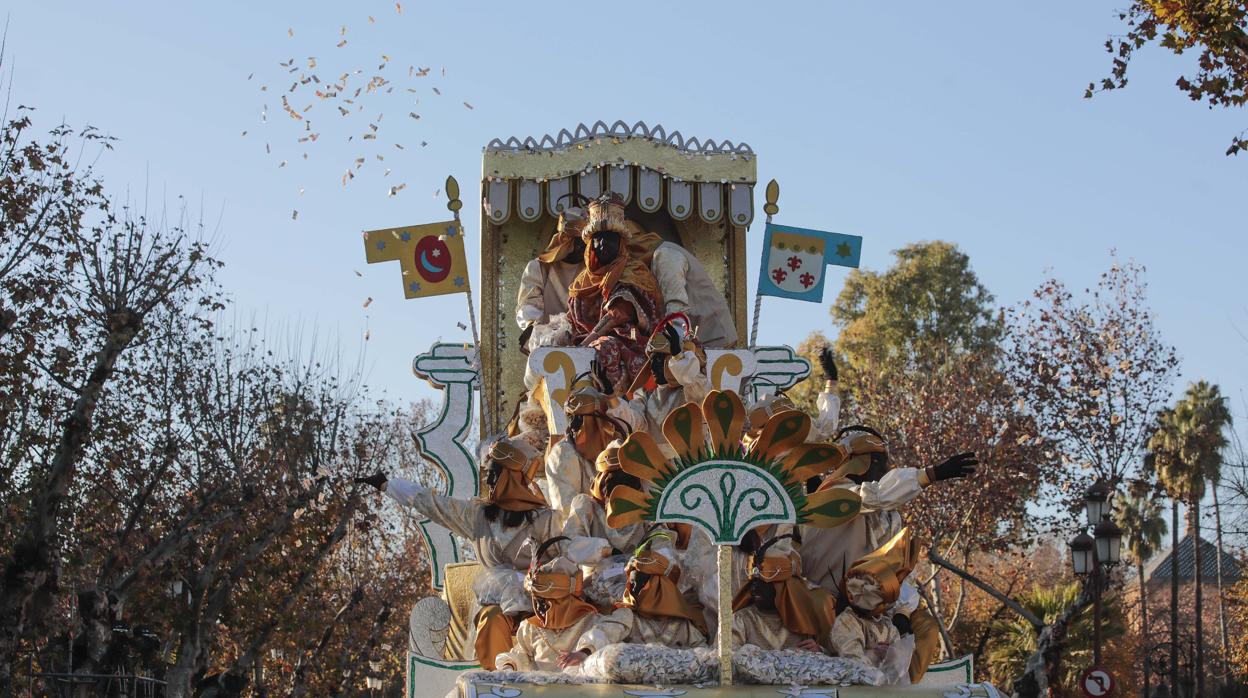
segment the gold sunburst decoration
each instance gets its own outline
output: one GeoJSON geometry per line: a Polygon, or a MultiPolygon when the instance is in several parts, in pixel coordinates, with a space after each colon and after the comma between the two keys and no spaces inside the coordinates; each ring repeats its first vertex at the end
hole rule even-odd
{"type": "MultiPolygon", "coordinates": [[[[642,521],[695,524],[707,532],[716,544],[737,544],[748,531],[762,525],[783,523],[833,527],[850,521],[861,509],[860,495],[842,487],[806,494],[805,481],[845,465],[849,453],[839,444],[805,443],[811,428],[810,418],[798,410],[785,410],[774,415],[764,424],[758,439],[749,449],[741,445],[747,415],[741,399],[735,392],[711,391],[701,405],[691,402],[678,407],[663,421],[662,432],[675,457],[668,459],[649,433],[641,431],[630,434],[618,451],[622,469],[650,484],[646,492],[622,485],[615,488],[608,499],[608,524],[617,527],[642,521]]],[[[833,476],[840,477],[847,473],[838,471],[833,476]]]]}

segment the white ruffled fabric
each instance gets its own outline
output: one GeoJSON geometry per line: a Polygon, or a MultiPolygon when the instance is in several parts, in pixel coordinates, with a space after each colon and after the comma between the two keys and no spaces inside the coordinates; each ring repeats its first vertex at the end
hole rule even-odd
{"type": "Polygon", "coordinates": [[[754,645],[746,644],[737,650],[733,658],[735,680],[751,684],[774,685],[860,685],[879,686],[885,684],[886,678],[880,670],[855,661],[814,652],[795,650],[764,650],[754,645]]]}
{"type": "Polygon", "coordinates": [[[677,649],[655,644],[618,643],[606,646],[593,654],[579,667],[579,674],[595,682],[624,684],[669,685],[707,684],[715,682],[718,671],[718,656],[712,648],[677,649]]]}

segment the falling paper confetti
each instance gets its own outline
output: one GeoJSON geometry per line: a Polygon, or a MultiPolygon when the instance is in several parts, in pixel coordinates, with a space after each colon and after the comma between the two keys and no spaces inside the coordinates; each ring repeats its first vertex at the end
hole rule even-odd
{"type": "Polygon", "coordinates": [[[456,322],[457,326],[462,330],[466,330],[468,326],[461,322],[456,322]]]}
{"type": "MultiPolygon", "coordinates": [[[[319,136],[326,135],[331,142],[357,145],[359,150],[348,154],[355,163],[344,170],[339,169],[343,187],[358,174],[362,177],[378,176],[365,165],[372,159],[384,178],[394,173],[379,149],[393,145],[396,150],[405,150],[404,143],[389,141],[391,132],[396,139],[446,114],[436,107],[421,114],[409,110],[409,120],[383,132],[380,128],[385,110],[420,102],[414,80],[431,75],[432,68],[409,63],[407,73],[383,72],[389,64],[403,65],[402,51],[378,51],[381,60],[360,68],[343,62],[353,60],[350,52],[333,52],[319,60],[315,55],[332,43],[341,48],[347,45],[348,26],[339,25],[339,41],[321,39],[314,43],[308,37],[322,33],[301,31],[301,40],[309,44],[290,53],[303,53],[303,58],[288,57],[275,64],[290,83],[276,82],[276,89],[287,88],[281,95],[281,108],[292,121],[303,124],[303,133],[293,134],[289,141],[266,139],[266,154],[279,160],[278,169],[288,166],[293,153],[282,149],[293,142],[299,145],[292,169],[302,161],[309,164],[319,136]],[[317,123],[318,131],[312,132],[313,111],[322,103],[329,103],[320,109],[328,112],[330,106],[338,110],[340,118],[332,121],[345,127],[335,131],[332,124],[317,123]],[[389,103],[393,95],[405,101],[389,103]],[[325,79],[317,73],[326,70],[325,79]]],[[[373,47],[375,36],[367,33],[383,18],[367,14],[366,30],[359,40],[373,47]]],[[[273,76],[257,70],[246,75],[248,81],[254,80],[257,73],[261,73],[261,91],[266,92],[273,76]]],[[[406,182],[386,189],[388,196],[394,197],[406,187],[406,182]]],[[[418,142],[423,149],[430,141],[404,137],[405,142],[418,142]]],[[[267,103],[260,113],[261,121],[267,124],[267,103]]],[[[437,95],[443,95],[440,85],[429,88],[437,95]]],[[[470,101],[463,100],[464,109],[476,109],[470,101]]],[[[396,14],[403,11],[401,2],[395,2],[396,14]]],[[[277,129],[288,120],[277,119],[274,124],[277,129]]],[[[294,39],[293,27],[288,27],[288,39],[294,39]]],[[[439,74],[445,78],[447,67],[439,67],[439,74]]],[[[240,137],[249,136],[249,130],[243,130],[240,137]]],[[[303,196],[306,190],[299,186],[299,195],[303,196]]],[[[403,172],[396,166],[401,180],[403,172]]],[[[381,49],[398,47],[376,46],[381,49]]]]}
{"type": "Polygon", "coordinates": [[[296,220],[298,216],[298,212],[299,211],[295,210],[292,213],[292,220],[296,220]]]}
{"type": "Polygon", "coordinates": [[[368,308],[369,306],[373,301],[372,297],[371,296],[366,298],[365,302],[363,304],[363,308],[368,308]]]}

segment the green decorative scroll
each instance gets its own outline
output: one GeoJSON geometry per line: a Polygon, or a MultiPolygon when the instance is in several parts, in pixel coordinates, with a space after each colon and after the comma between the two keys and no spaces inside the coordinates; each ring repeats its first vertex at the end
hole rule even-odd
{"type": "Polygon", "coordinates": [[[667,523],[693,523],[710,534],[716,544],[737,545],[748,531],[761,525],[783,523],[797,523],[797,512],[783,482],[767,470],[745,461],[725,460],[710,460],[679,471],[664,488],[655,507],[655,521],[667,523]]]}
{"type": "MultiPolygon", "coordinates": [[[[443,391],[443,398],[440,413],[434,422],[418,430],[414,436],[422,456],[441,473],[445,485],[438,490],[443,494],[457,498],[472,498],[479,494],[478,468],[473,456],[463,444],[471,424],[473,407],[473,392],[479,385],[479,373],[476,368],[476,352],[472,345],[444,343],[435,343],[428,352],[419,355],[412,361],[413,373],[443,391]]],[[[423,518],[418,523],[431,556],[431,586],[436,592],[443,588],[444,565],[461,561],[460,546],[450,531],[423,518]]]]}

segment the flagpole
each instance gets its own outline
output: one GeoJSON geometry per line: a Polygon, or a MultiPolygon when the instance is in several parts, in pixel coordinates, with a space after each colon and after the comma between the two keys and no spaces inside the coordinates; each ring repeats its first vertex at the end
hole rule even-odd
{"type": "MultiPolygon", "coordinates": [[[[479,337],[472,292],[470,278],[466,278],[466,296],[470,327],[475,355],[474,366],[478,372],[478,389],[480,393],[480,417],[482,429],[492,428],[492,424],[487,425],[487,416],[492,414],[487,405],[487,397],[483,382],[483,372],[482,349],[479,337]]],[[[463,236],[463,229],[460,214],[462,203],[459,198],[459,185],[453,176],[448,176],[445,184],[445,188],[448,198],[447,208],[453,212],[456,225],[463,236]]]]}
{"type": "MultiPolygon", "coordinates": [[[[777,203],[779,194],[779,186],[774,177],[768,184],[765,191],[766,202],[764,206],[764,211],[766,215],[766,224],[770,225],[773,217],[779,210],[777,203]]],[[[756,292],[749,345],[752,348],[757,346],[757,338],[761,308],[761,283],[756,285],[756,292]]],[[[762,250],[762,260],[766,260],[767,250],[762,250]]],[[[760,279],[763,271],[760,267],[760,279]]]]}

